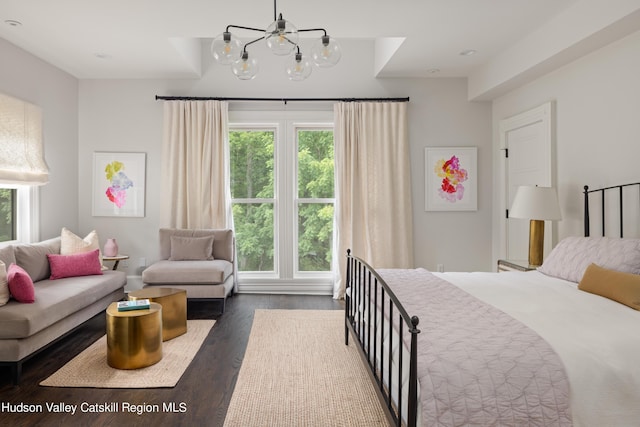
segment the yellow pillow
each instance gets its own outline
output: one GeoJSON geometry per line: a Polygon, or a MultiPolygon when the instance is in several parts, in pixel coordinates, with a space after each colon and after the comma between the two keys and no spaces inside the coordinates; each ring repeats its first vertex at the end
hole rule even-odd
{"type": "Polygon", "coordinates": [[[606,269],[592,263],[587,268],[578,286],[578,289],[605,297],[623,304],[640,311],[640,275],[606,269]]]}

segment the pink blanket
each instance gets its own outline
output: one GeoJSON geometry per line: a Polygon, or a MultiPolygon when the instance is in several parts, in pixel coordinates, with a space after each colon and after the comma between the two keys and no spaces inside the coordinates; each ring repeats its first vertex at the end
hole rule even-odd
{"type": "Polygon", "coordinates": [[[418,374],[423,425],[428,426],[571,426],[572,422],[569,404],[569,385],[562,362],[549,344],[528,327],[501,311],[423,269],[407,270],[385,269],[377,271],[391,288],[411,316],[416,315],[420,318],[418,341],[418,374]]]}

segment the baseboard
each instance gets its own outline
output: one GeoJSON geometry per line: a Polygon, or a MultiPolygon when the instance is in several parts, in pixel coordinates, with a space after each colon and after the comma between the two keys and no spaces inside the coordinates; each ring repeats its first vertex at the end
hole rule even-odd
{"type": "Polygon", "coordinates": [[[303,284],[289,283],[258,283],[244,284],[240,283],[238,286],[238,293],[269,294],[282,294],[305,295],[333,295],[333,286],[330,284],[313,284],[307,283],[303,284]]]}

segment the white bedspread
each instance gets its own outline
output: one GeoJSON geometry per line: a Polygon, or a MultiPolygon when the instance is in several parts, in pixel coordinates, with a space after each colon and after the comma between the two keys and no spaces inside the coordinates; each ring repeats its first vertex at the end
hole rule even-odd
{"type": "Polygon", "coordinates": [[[479,273],[433,273],[517,319],[535,331],[549,343],[563,361],[570,385],[571,407],[574,426],[640,426],[640,312],[605,298],[578,290],[575,283],[552,278],[536,271],[529,272],[479,273]]]}

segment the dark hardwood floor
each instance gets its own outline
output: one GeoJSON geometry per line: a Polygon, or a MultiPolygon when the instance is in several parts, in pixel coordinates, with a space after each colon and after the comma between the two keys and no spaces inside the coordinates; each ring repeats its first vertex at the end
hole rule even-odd
{"type": "Polygon", "coordinates": [[[18,386],[12,386],[9,368],[0,368],[0,424],[16,426],[183,426],[222,426],[247,344],[255,309],[342,309],[344,305],[328,296],[259,295],[239,294],[227,300],[225,313],[221,315],[215,302],[188,302],[188,319],[213,318],[217,321],[192,363],[174,388],[154,389],[108,389],[40,387],[39,383],[104,334],[105,328],[104,313],[94,317],[69,336],[63,339],[24,364],[21,382],[18,386]],[[84,403],[92,406],[107,405],[114,402],[125,402],[137,405],[175,405],[176,412],[145,413],[141,415],[125,412],[80,412],[80,405],[84,403]],[[61,403],[78,406],[77,414],[53,413],[47,410],[46,403],[61,403]],[[45,410],[40,413],[13,413],[6,408],[7,404],[16,405],[42,405],[45,410]]]}

